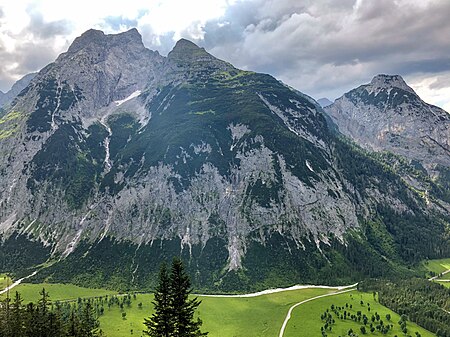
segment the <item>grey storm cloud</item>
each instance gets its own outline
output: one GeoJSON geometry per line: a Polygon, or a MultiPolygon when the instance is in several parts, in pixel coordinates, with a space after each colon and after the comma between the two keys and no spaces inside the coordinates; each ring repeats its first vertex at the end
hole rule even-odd
{"type": "MultiPolygon", "coordinates": [[[[447,78],[444,74],[450,71],[450,44],[448,40],[450,33],[450,1],[444,0],[415,1],[409,0],[242,0],[230,5],[222,17],[207,22],[201,27],[203,34],[198,34],[199,22],[194,22],[180,34],[192,40],[216,56],[229,62],[240,68],[271,74],[292,86],[316,98],[325,96],[332,99],[357,86],[368,81],[378,73],[400,74],[408,79],[430,75],[439,79],[429,87],[442,88],[447,78]]],[[[24,43],[14,55],[3,52],[0,44],[0,89],[6,82],[10,84],[11,76],[3,65],[19,61],[20,66],[17,72],[35,71],[56,58],[56,52],[52,49],[54,36],[69,34],[72,28],[68,21],[44,22],[41,15],[33,12],[30,7],[30,23],[23,33],[33,35],[32,42],[24,43]]],[[[146,13],[144,8],[135,20],[120,16],[106,17],[98,25],[109,32],[138,25],[146,46],[165,55],[173,48],[175,32],[168,32],[158,36],[149,24],[139,25],[139,17],[146,13]]]]}
{"type": "Polygon", "coordinates": [[[51,39],[59,35],[68,35],[71,31],[71,25],[68,21],[64,20],[60,20],[51,22],[45,22],[41,13],[37,12],[31,12],[29,9],[30,20],[29,24],[22,33],[30,33],[37,38],[41,40],[51,39]]]}
{"type": "Polygon", "coordinates": [[[41,13],[33,11],[31,6],[27,11],[30,18],[30,22],[23,30],[16,34],[9,36],[19,41],[14,51],[6,51],[0,40],[0,89],[7,92],[16,78],[35,71],[39,70],[47,64],[55,60],[59,53],[54,48],[54,41],[57,36],[65,36],[71,32],[72,27],[69,21],[63,20],[48,22],[44,21],[41,13]],[[19,64],[13,71],[7,70],[8,66],[15,63],[19,64]],[[25,35],[28,39],[22,39],[25,35]]]}
{"type": "Polygon", "coordinates": [[[450,1],[435,1],[420,3],[412,1],[408,3],[391,0],[363,1],[302,1],[280,0],[267,1],[238,2],[229,8],[224,17],[209,23],[204,27],[205,31],[204,46],[214,54],[231,62],[237,66],[248,69],[270,73],[299,89],[316,97],[328,94],[333,98],[343,93],[343,88],[349,89],[368,80],[377,73],[398,73],[405,76],[423,73],[433,74],[450,70],[450,45],[447,40],[450,35],[450,22],[447,17],[450,12],[450,1]]]}
{"type": "Polygon", "coordinates": [[[450,77],[444,76],[438,76],[434,82],[429,85],[430,89],[440,89],[450,87],[450,77]]]}

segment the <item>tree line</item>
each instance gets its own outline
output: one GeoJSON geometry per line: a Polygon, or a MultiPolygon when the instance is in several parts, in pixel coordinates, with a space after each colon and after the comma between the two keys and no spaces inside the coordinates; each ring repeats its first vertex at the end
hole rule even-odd
{"type": "Polygon", "coordinates": [[[0,337],[92,337],[103,336],[99,326],[98,315],[94,307],[92,300],[79,301],[75,303],[67,303],[56,302],[54,305],[50,300],[48,292],[43,289],[40,293],[41,297],[37,303],[29,303],[25,305],[21,296],[17,291],[12,299],[8,296],[4,300],[0,302],[0,337]]]}
{"type": "Polygon", "coordinates": [[[435,333],[439,337],[450,337],[450,290],[437,283],[431,282],[425,279],[413,278],[415,279],[390,281],[384,280],[374,280],[374,279],[362,281],[358,286],[359,290],[377,292],[379,303],[402,315],[408,316],[409,320],[414,322],[426,329],[435,333]]]}
{"type": "MultiPolygon", "coordinates": [[[[73,302],[68,301],[52,303],[46,290],[42,289],[38,302],[24,305],[20,293],[16,292],[14,298],[6,297],[0,304],[0,337],[96,337],[105,336],[100,328],[98,317],[104,314],[104,307],[118,306],[122,312],[122,318],[126,320],[126,313],[124,309],[131,306],[131,298],[136,299],[136,294],[119,296],[115,295],[85,299],[80,298],[73,302]]],[[[143,321],[146,328],[142,331],[144,335],[154,337],[198,337],[207,336],[207,332],[201,332],[202,321],[194,314],[201,302],[196,298],[191,298],[191,282],[179,258],[174,258],[172,264],[170,273],[165,262],[161,266],[159,274],[159,283],[154,294],[154,313],[143,321]]],[[[142,308],[142,302],[138,304],[138,308],[142,308]]]]}

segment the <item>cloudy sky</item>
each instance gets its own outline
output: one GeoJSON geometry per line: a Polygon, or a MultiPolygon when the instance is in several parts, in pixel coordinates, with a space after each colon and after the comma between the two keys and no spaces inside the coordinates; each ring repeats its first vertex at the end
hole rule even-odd
{"type": "Polygon", "coordinates": [[[352,88],[369,81],[377,73],[400,74],[419,93],[424,100],[450,110],[450,4],[448,0],[198,0],[119,0],[100,1],[86,0],[68,1],[46,0],[2,0],[0,4],[0,90],[7,91],[15,80],[30,72],[36,71],[55,59],[58,54],[66,50],[74,38],[90,28],[100,29],[108,33],[115,33],[137,27],[147,47],[166,55],[181,36],[190,39],[216,56],[230,62],[240,68],[271,74],[288,84],[316,98],[327,97],[333,100],[352,88]]]}

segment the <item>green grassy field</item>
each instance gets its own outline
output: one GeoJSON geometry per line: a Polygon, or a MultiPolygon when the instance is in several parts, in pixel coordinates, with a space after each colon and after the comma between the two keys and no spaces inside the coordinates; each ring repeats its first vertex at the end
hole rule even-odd
{"type": "Polygon", "coordinates": [[[443,282],[435,281],[440,284],[441,284],[446,287],[449,288],[450,288],[450,282],[443,282]]]}
{"type": "Polygon", "coordinates": [[[5,274],[1,274],[0,272],[0,290],[2,290],[6,288],[6,286],[12,284],[12,280],[5,274]]]}
{"type": "MultiPolygon", "coordinates": [[[[84,288],[69,284],[29,284],[25,283],[17,286],[11,290],[11,297],[17,291],[20,293],[25,303],[32,302],[37,302],[40,297],[39,293],[44,288],[49,293],[51,301],[64,300],[73,300],[78,298],[97,297],[109,294],[117,294],[117,292],[103,289],[96,289],[84,288]]],[[[0,299],[4,298],[6,296],[1,294],[0,299]]]]}
{"type": "Polygon", "coordinates": [[[438,279],[443,280],[450,280],[450,273],[445,273],[447,274],[444,274],[438,279]]]}
{"type": "MultiPolygon", "coordinates": [[[[203,321],[202,331],[208,331],[210,337],[271,337],[278,336],[281,327],[288,311],[291,306],[306,299],[334,292],[329,289],[303,289],[247,298],[213,297],[198,296],[202,302],[197,312],[203,321]]],[[[310,301],[301,305],[294,310],[285,332],[285,337],[306,337],[321,336],[320,328],[324,325],[319,316],[333,304],[337,306],[343,306],[347,303],[352,304],[354,313],[359,310],[368,315],[366,302],[370,303],[371,313],[378,312],[384,321],[387,313],[391,314],[394,327],[386,336],[403,335],[398,324],[399,316],[376,302],[371,294],[361,293],[354,291],[349,293],[335,295],[310,301]],[[362,299],[366,305],[359,305],[362,299]]],[[[153,311],[153,294],[136,294],[136,298],[132,299],[130,307],[126,306],[122,310],[116,305],[104,308],[104,314],[100,318],[100,327],[107,337],[142,336],[144,318],[150,316],[153,311]],[[126,312],[126,319],[122,318],[122,312],[126,312]],[[142,306],[137,305],[142,302],[142,306]]],[[[108,290],[83,288],[67,284],[22,284],[13,289],[21,293],[25,303],[38,300],[39,294],[43,287],[49,292],[51,301],[62,300],[69,300],[86,297],[98,297],[117,293],[108,290]]],[[[360,324],[353,321],[336,319],[332,332],[328,332],[327,336],[345,336],[350,328],[360,335],[360,324]]],[[[424,337],[430,337],[435,335],[408,321],[408,330],[413,335],[417,330],[424,337]]],[[[373,334],[382,336],[380,332],[373,334]]],[[[445,285],[450,286],[450,282],[445,285]]],[[[372,335],[369,331],[368,336],[372,335]]]]}
{"type": "MultiPolygon", "coordinates": [[[[320,317],[323,312],[332,305],[344,307],[346,303],[352,304],[353,309],[345,309],[355,315],[358,310],[370,318],[376,311],[380,315],[382,319],[387,325],[386,314],[391,314],[391,323],[395,326],[386,335],[382,335],[379,331],[372,334],[369,330],[365,335],[370,336],[404,336],[398,323],[400,316],[387,308],[374,301],[372,294],[362,293],[355,291],[352,292],[318,299],[301,305],[293,310],[292,316],[285,332],[285,337],[304,337],[321,336],[321,328],[324,324],[320,317]],[[369,313],[367,303],[370,303],[370,311],[369,313]],[[364,305],[359,304],[362,299],[364,305]]],[[[346,336],[350,328],[357,334],[361,336],[360,326],[363,324],[349,319],[343,320],[336,318],[331,332],[327,331],[327,336],[346,336]]],[[[414,337],[416,330],[420,333],[422,337],[431,337],[435,335],[411,322],[407,322],[408,333],[414,337]]]]}
{"type": "Polygon", "coordinates": [[[423,262],[423,264],[424,268],[428,271],[434,272],[434,273],[438,274],[450,269],[450,258],[447,258],[443,259],[430,260],[423,262]]]}
{"type": "MultiPolygon", "coordinates": [[[[290,306],[305,299],[332,292],[328,289],[305,289],[301,290],[289,291],[249,298],[232,298],[198,297],[203,301],[197,312],[203,321],[203,330],[209,332],[208,337],[248,337],[265,336],[270,337],[277,336],[290,306]]],[[[101,328],[108,337],[130,336],[133,329],[133,336],[140,336],[144,328],[143,319],[151,315],[153,307],[151,303],[153,296],[149,294],[137,294],[137,299],[132,301],[131,307],[125,307],[123,311],[126,312],[126,319],[122,320],[122,312],[118,306],[105,309],[104,315],[100,318],[101,328]],[[137,306],[140,301],[143,305],[141,309],[137,306]]]]}

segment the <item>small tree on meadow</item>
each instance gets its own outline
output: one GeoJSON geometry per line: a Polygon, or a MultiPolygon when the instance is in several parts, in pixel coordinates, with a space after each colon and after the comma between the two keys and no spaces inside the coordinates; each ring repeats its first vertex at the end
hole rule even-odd
{"type": "Polygon", "coordinates": [[[196,337],[205,336],[208,334],[200,332],[200,326],[203,324],[199,317],[194,321],[194,313],[200,304],[201,302],[196,297],[192,299],[188,298],[192,290],[189,278],[184,269],[182,262],[179,258],[174,258],[170,277],[171,297],[171,305],[173,309],[174,325],[174,336],[185,337],[196,337]]]}
{"type": "Polygon", "coordinates": [[[144,323],[147,327],[143,334],[153,337],[198,337],[207,336],[207,333],[203,333],[200,329],[202,322],[199,318],[194,319],[194,314],[201,302],[196,298],[188,299],[192,290],[190,281],[179,258],[174,258],[172,264],[170,276],[164,263],[161,267],[159,277],[159,283],[155,291],[154,299],[153,303],[155,312],[149,319],[145,319],[144,323]]]}
{"type": "Polygon", "coordinates": [[[166,264],[164,262],[161,266],[159,274],[159,283],[154,294],[154,300],[152,303],[154,306],[154,313],[150,318],[143,320],[148,330],[145,330],[143,334],[154,337],[168,337],[173,336],[173,314],[171,306],[171,302],[169,277],[166,264]]]}

